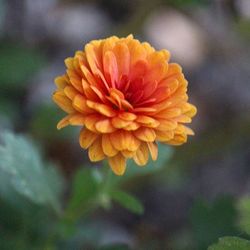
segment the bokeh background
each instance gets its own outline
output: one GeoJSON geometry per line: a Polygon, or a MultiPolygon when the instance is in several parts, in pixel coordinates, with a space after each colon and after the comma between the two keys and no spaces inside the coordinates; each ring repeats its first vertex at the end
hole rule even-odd
{"type": "MultiPolygon", "coordinates": [[[[135,179],[126,184],[125,188],[139,197],[145,206],[145,213],[141,216],[134,215],[117,205],[108,211],[101,209],[93,214],[87,227],[83,228],[80,237],[71,240],[72,246],[64,244],[65,249],[94,249],[93,243],[123,243],[134,249],[145,249],[202,250],[222,236],[227,235],[240,235],[238,228],[238,201],[249,194],[250,188],[250,25],[250,0],[158,0],[154,1],[132,0],[10,0],[0,0],[0,130],[12,130],[18,133],[28,134],[41,148],[45,158],[55,162],[68,184],[77,169],[89,164],[86,152],[82,151],[78,144],[78,128],[67,128],[61,131],[56,130],[57,121],[64,115],[51,101],[51,96],[55,88],[53,81],[56,76],[64,73],[64,59],[83,47],[88,41],[113,35],[126,36],[131,33],[141,41],[148,41],[157,49],[167,48],[172,53],[171,61],[181,64],[189,83],[190,102],[197,106],[198,112],[191,126],[196,134],[185,146],[173,148],[165,147],[169,158],[161,172],[135,179]]],[[[33,235],[22,231],[28,232],[34,218],[29,214],[30,222],[25,224],[21,219],[13,226],[9,220],[12,216],[13,210],[5,209],[6,201],[1,197],[0,210],[0,249],[36,249],[33,235]],[[18,242],[15,248],[11,248],[7,241],[18,242]]],[[[64,194],[66,201],[70,187],[70,183],[64,194]]],[[[18,213],[18,207],[14,207],[14,212],[18,213]]]]}

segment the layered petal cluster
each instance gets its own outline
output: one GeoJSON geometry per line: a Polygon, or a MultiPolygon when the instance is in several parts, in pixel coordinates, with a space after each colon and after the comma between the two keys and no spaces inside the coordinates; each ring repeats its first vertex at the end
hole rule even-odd
{"type": "Polygon", "coordinates": [[[82,126],[79,141],[82,148],[87,149],[90,160],[94,162],[107,158],[110,166],[116,175],[122,175],[126,168],[126,160],[131,157],[138,165],[142,166],[146,164],[150,155],[153,160],[157,159],[158,151],[157,142],[175,145],[180,145],[186,142],[188,135],[193,135],[193,131],[184,125],[191,122],[191,118],[196,114],[196,108],[188,102],[187,88],[188,84],[179,65],[174,63],[169,63],[170,53],[166,50],[157,51],[146,42],[140,42],[130,35],[125,38],[112,37],[105,39],[92,41],[86,45],[83,51],[77,51],[74,57],[70,57],[65,60],[67,69],[65,74],[55,79],[57,89],[53,95],[53,99],[59,107],[69,114],[59,122],[57,127],[60,129],[68,125],[82,126]]]}

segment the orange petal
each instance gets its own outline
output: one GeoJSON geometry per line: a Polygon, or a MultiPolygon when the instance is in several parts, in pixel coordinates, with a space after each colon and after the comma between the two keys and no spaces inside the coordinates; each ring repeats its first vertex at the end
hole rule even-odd
{"type": "Polygon", "coordinates": [[[62,119],[58,122],[57,127],[58,130],[65,127],[69,125],[69,119],[71,116],[72,115],[68,115],[62,119]]]}
{"type": "Polygon", "coordinates": [[[87,105],[87,102],[85,98],[81,95],[79,94],[78,96],[77,94],[73,100],[73,105],[76,110],[84,114],[88,114],[93,113],[93,109],[92,111],[87,105]]]}
{"type": "Polygon", "coordinates": [[[161,124],[156,120],[148,116],[140,115],[139,115],[136,120],[136,122],[143,124],[145,126],[154,128],[159,126],[157,125],[161,124]]]}
{"type": "Polygon", "coordinates": [[[110,107],[104,104],[93,102],[89,100],[87,100],[86,103],[88,107],[98,112],[103,115],[107,116],[108,117],[114,117],[116,114],[116,112],[110,107]]]}
{"type": "Polygon", "coordinates": [[[145,127],[142,127],[137,130],[133,132],[135,136],[139,139],[143,141],[149,142],[153,142],[155,140],[156,136],[154,129],[145,127]]]}
{"type": "Polygon", "coordinates": [[[108,159],[109,164],[111,168],[116,175],[123,175],[125,171],[126,167],[126,160],[124,156],[123,157],[121,153],[117,154],[116,156],[109,158],[108,159]]]}
{"type": "Polygon", "coordinates": [[[162,142],[171,140],[174,136],[174,132],[172,130],[170,131],[160,131],[156,130],[156,140],[160,141],[162,142]]]}
{"type": "Polygon", "coordinates": [[[83,115],[81,114],[72,114],[70,118],[69,119],[70,124],[76,126],[83,126],[85,122],[85,119],[83,115]]]}
{"type": "Polygon", "coordinates": [[[115,131],[116,130],[113,126],[110,120],[111,119],[103,119],[105,120],[98,121],[95,125],[96,130],[101,133],[110,133],[115,131]]]}
{"type": "Polygon", "coordinates": [[[98,134],[94,133],[91,131],[85,128],[83,128],[80,133],[79,140],[80,146],[85,149],[86,149],[91,146],[98,136],[98,134]]]}
{"type": "Polygon", "coordinates": [[[70,86],[66,86],[64,89],[64,92],[67,97],[72,100],[73,100],[76,95],[80,94],[75,88],[69,85],[70,86]]]}
{"type": "Polygon", "coordinates": [[[177,122],[172,120],[159,119],[157,120],[161,123],[160,124],[157,128],[157,130],[166,131],[170,130],[174,130],[177,126],[177,122]]]}
{"type": "Polygon", "coordinates": [[[155,160],[153,161],[157,160],[158,154],[158,147],[156,143],[154,142],[147,142],[148,147],[151,155],[152,160],[155,160]]]}
{"type": "Polygon", "coordinates": [[[55,81],[56,86],[60,89],[64,89],[68,84],[67,78],[64,74],[63,76],[56,77],[54,81],[55,81]]]}
{"type": "Polygon", "coordinates": [[[106,157],[102,149],[102,147],[101,138],[97,139],[96,139],[91,146],[90,146],[88,151],[89,159],[93,162],[101,161],[102,160],[106,157]]]}
{"type": "Polygon", "coordinates": [[[133,158],[137,165],[138,164],[140,166],[144,166],[148,161],[149,154],[148,153],[148,148],[146,143],[142,143],[136,152],[136,153],[133,158]]]}
{"type": "Polygon", "coordinates": [[[119,118],[119,117],[116,117],[112,118],[112,124],[114,127],[120,129],[118,128],[123,128],[127,126],[131,123],[130,121],[126,121],[122,119],[119,118]]]}
{"type": "Polygon", "coordinates": [[[185,103],[182,107],[181,109],[182,109],[183,114],[188,115],[186,116],[192,117],[196,115],[197,111],[196,107],[193,105],[189,103],[185,103]]]}
{"type": "Polygon", "coordinates": [[[122,129],[129,131],[133,131],[137,130],[140,126],[138,123],[134,122],[130,122],[127,126],[122,129]]]}
{"type": "Polygon", "coordinates": [[[118,152],[119,151],[115,149],[111,143],[110,139],[108,134],[104,134],[103,136],[102,134],[102,147],[104,154],[108,156],[108,157],[112,157],[116,155],[118,152]]]}
{"type": "Polygon", "coordinates": [[[161,111],[154,115],[154,117],[165,119],[168,119],[180,116],[181,114],[181,110],[178,108],[168,108],[170,109],[166,109],[161,111]]]}
{"type": "Polygon", "coordinates": [[[110,139],[113,146],[119,151],[125,150],[136,151],[138,148],[140,144],[140,141],[130,132],[122,130],[117,130],[117,131],[111,134],[110,135],[110,139]]]}
{"type": "Polygon", "coordinates": [[[95,133],[99,132],[97,131],[95,126],[98,121],[103,120],[103,116],[96,114],[90,114],[92,115],[87,115],[85,118],[85,124],[86,128],[87,128],[93,132],[97,132],[95,133]]]}
{"type": "Polygon", "coordinates": [[[173,139],[166,142],[166,143],[172,145],[177,145],[175,146],[180,145],[181,145],[187,141],[187,135],[183,134],[175,134],[174,138],[173,139]]]}
{"type": "Polygon", "coordinates": [[[123,112],[119,114],[119,117],[124,120],[128,121],[132,121],[136,119],[137,116],[135,114],[128,112],[123,112]]]}
{"type": "Polygon", "coordinates": [[[67,97],[66,97],[64,93],[60,91],[56,91],[53,95],[53,99],[56,104],[62,109],[66,112],[69,113],[71,113],[75,111],[72,106],[72,104],[71,100],[67,97]]]}
{"type": "Polygon", "coordinates": [[[134,151],[125,150],[121,151],[122,155],[126,158],[130,158],[134,157],[135,153],[135,151],[134,151]]]}

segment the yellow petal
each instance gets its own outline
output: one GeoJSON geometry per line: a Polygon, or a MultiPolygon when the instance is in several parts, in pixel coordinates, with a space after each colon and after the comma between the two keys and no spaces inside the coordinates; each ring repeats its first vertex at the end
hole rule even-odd
{"type": "Polygon", "coordinates": [[[123,175],[125,171],[126,167],[126,161],[125,157],[122,156],[121,153],[117,154],[116,156],[109,158],[108,159],[109,164],[111,168],[116,175],[123,175]]]}
{"type": "Polygon", "coordinates": [[[142,127],[137,130],[133,132],[135,136],[139,139],[143,141],[149,142],[153,142],[155,140],[156,136],[154,129],[145,127],[142,127]]]}
{"type": "Polygon", "coordinates": [[[93,162],[101,161],[102,160],[106,157],[102,149],[102,147],[101,138],[99,138],[95,140],[91,146],[90,146],[88,151],[89,159],[93,162]]]}
{"type": "Polygon", "coordinates": [[[116,130],[111,123],[110,119],[103,119],[105,120],[98,121],[95,125],[96,130],[101,133],[110,133],[115,131],[116,130]]]}
{"type": "Polygon", "coordinates": [[[154,142],[147,142],[148,147],[151,155],[152,160],[155,160],[153,161],[157,160],[158,154],[158,147],[156,143],[154,142]]]}
{"type": "Polygon", "coordinates": [[[85,128],[83,128],[80,133],[79,140],[80,146],[85,149],[86,149],[91,146],[98,136],[98,134],[94,133],[91,131],[85,128]]]}
{"type": "Polygon", "coordinates": [[[62,109],[66,112],[68,113],[72,113],[76,110],[73,109],[71,100],[67,97],[66,97],[64,93],[60,91],[58,91],[53,94],[53,101],[62,109]]]}
{"type": "Polygon", "coordinates": [[[133,158],[137,165],[138,164],[140,166],[144,166],[148,161],[149,154],[148,153],[148,148],[146,143],[142,143],[136,152],[136,153],[133,158]]]}
{"type": "Polygon", "coordinates": [[[130,123],[122,129],[129,131],[133,131],[137,130],[140,126],[138,123],[134,122],[130,122],[130,123]]]}
{"type": "Polygon", "coordinates": [[[108,156],[108,157],[112,157],[116,155],[118,152],[119,151],[115,149],[111,143],[110,139],[108,134],[104,134],[103,136],[102,134],[102,147],[104,154],[108,156]]]}

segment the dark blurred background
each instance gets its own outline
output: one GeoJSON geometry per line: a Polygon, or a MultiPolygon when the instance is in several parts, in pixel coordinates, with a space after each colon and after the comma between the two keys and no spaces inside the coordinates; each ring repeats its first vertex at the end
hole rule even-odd
{"type": "Polygon", "coordinates": [[[134,190],[145,206],[145,215],[135,216],[117,206],[110,212],[98,211],[92,219],[106,231],[100,236],[103,242],[124,242],[137,249],[206,249],[207,245],[221,236],[237,233],[236,224],[237,217],[236,208],[237,199],[249,193],[250,189],[250,32],[250,0],[158,0],[154,1],[126,0],[0,0],[0,129],[9,129],[28,134],[41,145],[47,158],[57,163],[66,179],[70,180],[75,170],[89,161],[87,155],[78,146],[78,128],[67,128],[62,131],[56,131],[56,124],[63,114],[51,101],[51,95],[55,87],[53,83],[55,76],[64,73],[64,59],[83,47],[88,41],[113,35],[126,36],[131,33],[141,41],[148,41],[157,49],[167,48],[172,53],[171,61],[181,64],[189,84],[190,102],[197,106],[198,112],[191,126],[196,134],[185,146],[173,148],[173,154],[162,173],[127,184],[127,189],[134,190]]]}

